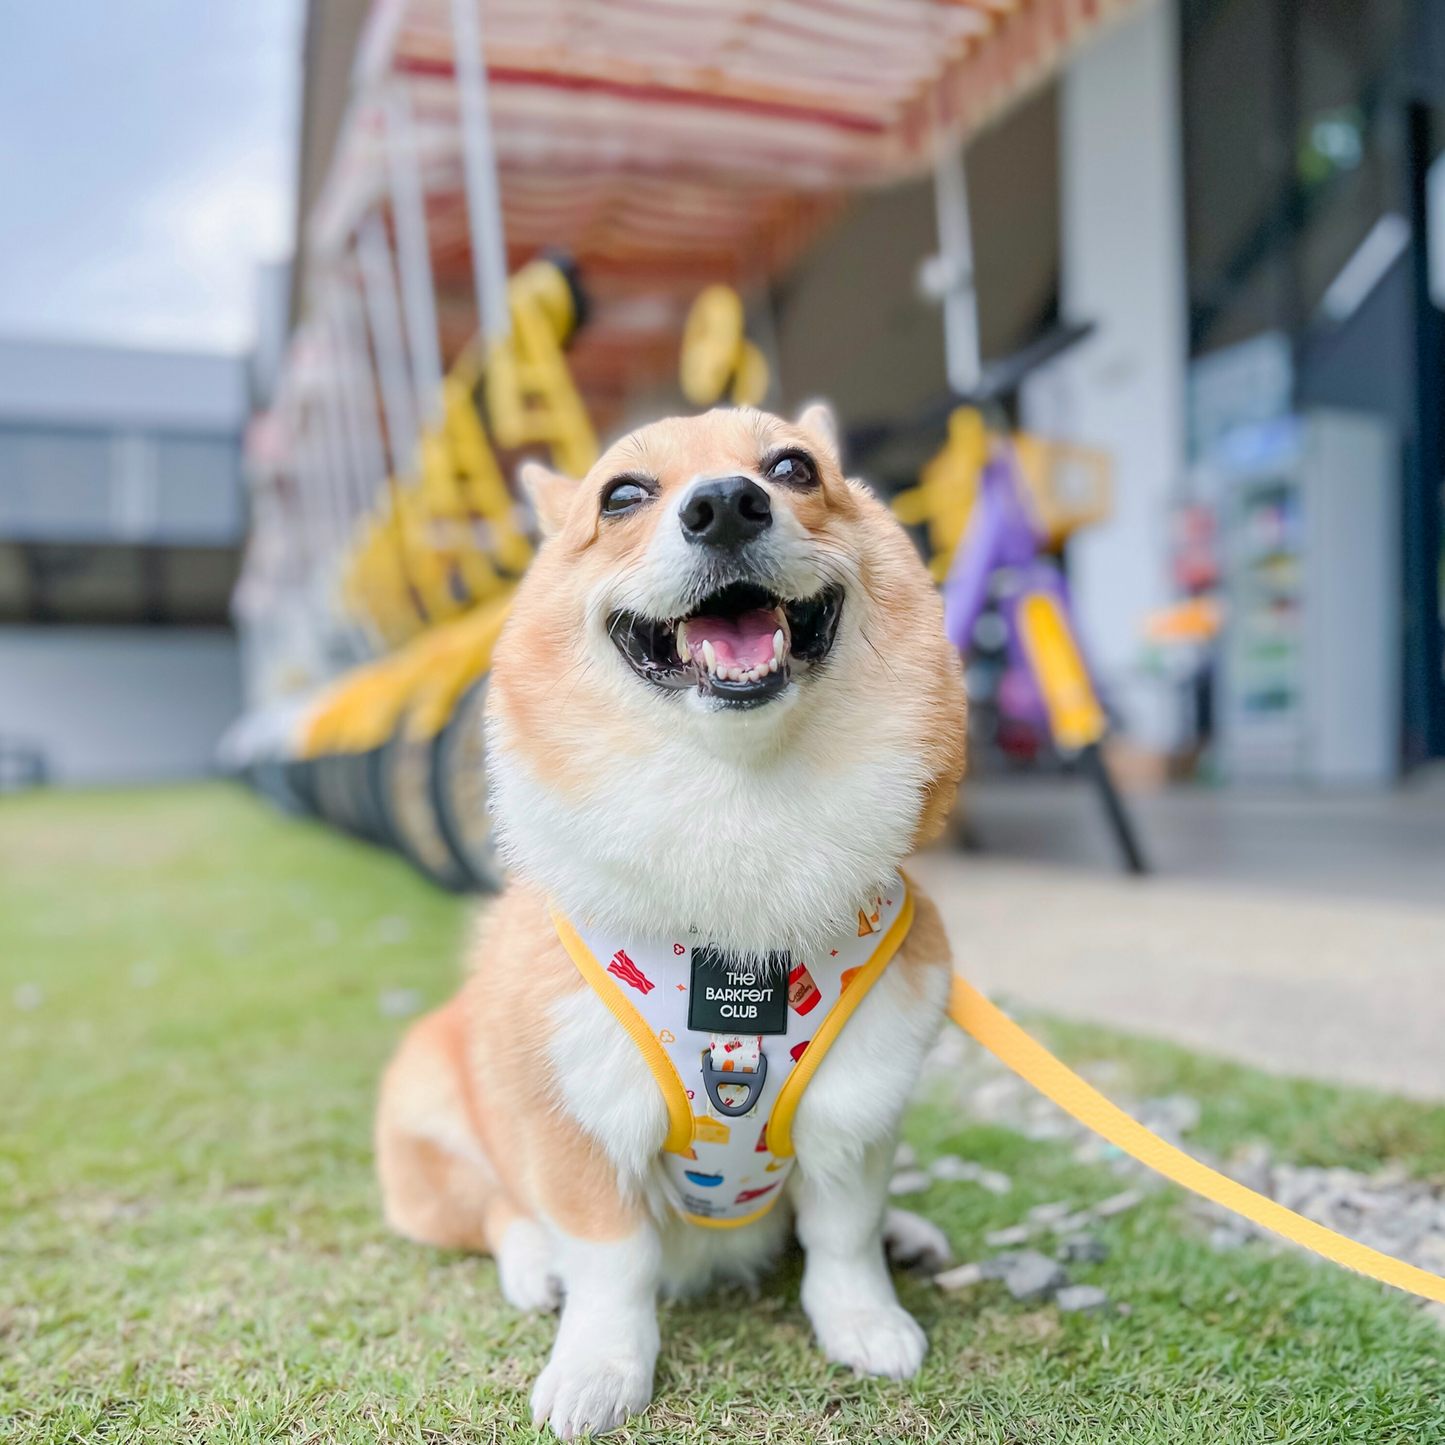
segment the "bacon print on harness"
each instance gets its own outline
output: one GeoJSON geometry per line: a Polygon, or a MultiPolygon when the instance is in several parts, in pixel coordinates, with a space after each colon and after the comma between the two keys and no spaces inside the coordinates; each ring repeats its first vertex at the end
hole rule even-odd
{"type": "Polygon", "coordinates": [[[624,950],[618,949],[608,966],[607,972],[622,980],[645,995],[656,986],[636,966],[624,950]]]}
{"type": "Polygon", "coordinates": [[[912,914],[904,879],[896,874],[884,891],[859,901],[836,935],[806,957],[777,954],[750,963],[725,955],[692,932],[666,938],[621,940],[553,914],[559,937],[582,975],[632,1037],[658,1081],[668,1107],[669,1131],[661,1162],[675,1208],[687,1220],[702,1227],[729,1228],[759,1218],[780,1199],[793,1163],[791,1122],[799,1095],[854,1007],[880,975],[905,934],[912,914]],[[721,1116],[709,1098],[703,1078],[703,1056],[710,1056],[713,1072],[734,1074],[739,1083],[716,1084],[725,1106],[740,1109],[754,1092],[748,1080],[765,1058],[766,1075],[746,1113],[721,1116]],[[712,999],[693,1000],[697,986],[715,990],[712,999]]]}

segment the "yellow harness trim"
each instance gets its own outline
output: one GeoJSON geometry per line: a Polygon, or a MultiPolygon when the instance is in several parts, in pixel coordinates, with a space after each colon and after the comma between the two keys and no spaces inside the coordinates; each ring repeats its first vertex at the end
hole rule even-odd
{"type": "MultiPolygon", "coordinates": [[[[669,1128],[663,1151],[682,1155],[691,1148],[697,1126],[684,1084],[672,1061],[646,1021],[598,961],[565,916],[554,908],[550,913],[559,938],[578,970],[634,1041],[658,1083],[668,1110],[669,1128]]],[[[825,1016],[780,1090],[767,1121],[768,1149],[777,1158],[792,1157],[791,1125],[799,1100],[826,1053],[850,1017],[900,947],[914,920],[913,892],[906,879],[904,901],[897,917],[868,959],[825,1016]]],[[[710,1220],[688,1215],[694,1222],[717,1228],[736,1227],[766,1213],[775,1199],[754,1214],[739,1220],[710,1220]]]]}
{"type": "Polygon", "coordinates": [[[1315,1223],[1206,1166],[1153,1134],[1089,1085],[955,973],[948,1016],[1022,1078],[1088,1128],[1170,1180],[1315,1253],[1376,1280],[1435,1301],[1445,1302],[1445,1279],[1391,1257],[1315,1223]]]}
{"type": "Polygon", "coordinates": [[[784,1083],[771,1111],[767,1125],[768,1148],[776,1158],[792,1157],[791,1126],[798,1103],[809,1081],[844,1025],[897,951],[910,929],[914,914],[913,893],[905,876],[905,898],[900,912],[859,974],[852,979],[815,1032],[811,1041],[784,1083]]]}
{"type": "Polygon", "coordinates": [[[686,1090],[669,1056],[644,1019],[622,994],[619,987],[597,961],[565,916],[553,909],[551,916],[560,940],[582,975],[622,1025],[639,1049],[661,1088],[669,1116],[669,1130],[663,1146],[664,1151],[681,1154],[691,1149],[694,1121],[686,1090]]]}

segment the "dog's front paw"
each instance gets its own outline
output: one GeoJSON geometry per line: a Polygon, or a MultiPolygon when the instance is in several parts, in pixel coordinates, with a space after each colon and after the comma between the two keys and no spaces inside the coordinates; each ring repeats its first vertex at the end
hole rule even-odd
{"type": "Polygon", "coordinates": [[[640,1356],[568,1353],[555,1353],[536,1381],[531,1398],[533,1425],[540,1426],[545,1420],[560,1439],[571,1440],[585,1433],[603,1434],[618,1428],[629,1415],[645,1409],[652,1397],[653,1361],[640,1356]]]}
{"type": "Polygon", "coordinates": [[[827,1359],[847,1365],[860,1374],[881,1376],[897,1380],[910,1378],[918,1372],[927,1350],[927,1339],[922,1329],[907,1311],[897,1304],[881,1304],[868,1308],[842,1309],[829,1312],[827,1318],[814,1320],[821,1346],[827,1359]]]}

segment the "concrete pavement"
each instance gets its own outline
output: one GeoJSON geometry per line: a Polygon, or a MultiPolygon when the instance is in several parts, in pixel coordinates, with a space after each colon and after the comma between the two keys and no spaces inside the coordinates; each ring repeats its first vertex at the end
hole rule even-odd
{"type": "Polygon", "coordinates": [[[1273,808],[1252,800],[1207,830],[1213,864],[1209,869],[1174,865],[1173,871],[1136,881],[1109,869],[1106,852],[1070,866],[938,847],[916,857],[909,868],[941,907],[960,969],[991,992],[1048,1012],[1168,1039],[1282,1074],[1372,1086],[1419,1098],[1445,1100],[1445,866],[1445,807],[1400,807],[1397,795],[1380,795],[1373,806],[1347,800],[1332,832],[1295,799],[1273,808]],[[1312,854],[1328,861],[1333,884],[1300,863],[1312,854]],[[1261,832],[1269,837],[1274,865],[1250,856],[1261,832]],[[1233,852],[1216,844],[1233,831],[1245,844],[1233,852]]]}

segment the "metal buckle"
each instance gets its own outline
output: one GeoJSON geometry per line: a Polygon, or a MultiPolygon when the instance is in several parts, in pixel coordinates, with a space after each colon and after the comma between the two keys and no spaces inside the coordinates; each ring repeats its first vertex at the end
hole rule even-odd
{"type": "Polygon", "coordinates": [[[760,1052],[756,1071],[719,1071],[713,1067],[710,1048],[702,1051],[702,1078],[709,1099],[715,1108],[726,1117],[739,1118],[752,1111],[759,1099],[767,1076],[767,1059],[765,1054],[760,1052]],[[718,1087],[723,1084],[747,1086],[748,1092],[741,1104],[727,1104],[720,1095],[718,1087]]]}

